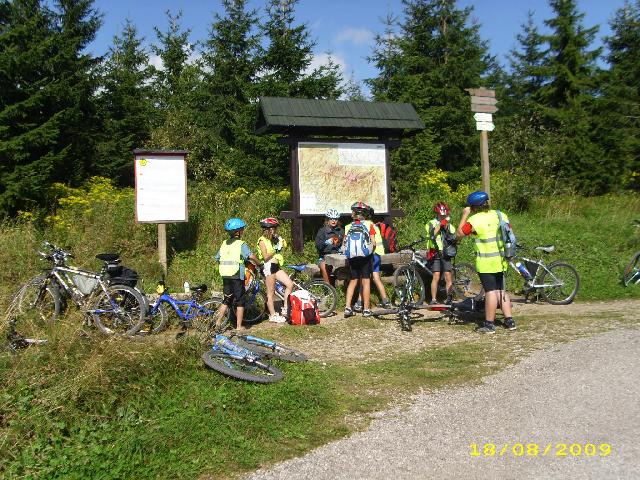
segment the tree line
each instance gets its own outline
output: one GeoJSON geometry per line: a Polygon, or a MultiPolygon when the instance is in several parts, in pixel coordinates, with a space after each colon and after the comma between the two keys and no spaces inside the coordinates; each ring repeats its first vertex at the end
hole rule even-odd
{"type": "MultiPolygon", "coordinates": [[[[295,19],[297,0],[267,0],[260,11],[248,7],[248,0],[222,0],[221,12],[213,15],[207,38],[192,42],[190,29],[182,24],[180,12],[166,12],[166,25],[155,27],[155,37],[148,48],[133,23],[127,19],[106,54],[99,58],[86,52],[102,22],[92,0],[58,0],[54,5],[41,0],[0,0],[0,214],[13,215],[19,210],[42,208],[52,202],[49,186],[56,181],[76,186],[92,175],[103,175],[123,186],[132,185],[132,148],[189,149],[189,175],[194,180],[212,182],[222,188],[274,186],[289,184],[287,150],[272,137],[253,135],[259,96],[367,100],[356,81],[344,77],[333,61],[311,70],[314,45],[307,26],[295,19]],[[162,67],[151,66],[151,54],[161,59],[162,67]]],[[[368,60],[378,69],[376,77],[366,80],[373,101],[411,102],[428,128],[407,140],[392,154],[392,185],[398,197],[412,194],[416,172],[444,169],[452,186],[475,182],[479,177],[479,144],[465,88],[484,86],[496,89],[499,102],[496,130],[491,134],[491,167],[521,194],[534,195],[568,191],[591,195],[640,188],[640,0],[627,1],[610,19],[611,35],[604,39],[605,48],[593,48],[598,26],[585,27],[577,0],[548,0],[553,16],[543,21],[548,33],[542,33],[531,11],[504,66],[498,63],[472,19],[472,8],[458,8],[454,0],[402,0],[403,11],[385,16],[368,60]]]]}

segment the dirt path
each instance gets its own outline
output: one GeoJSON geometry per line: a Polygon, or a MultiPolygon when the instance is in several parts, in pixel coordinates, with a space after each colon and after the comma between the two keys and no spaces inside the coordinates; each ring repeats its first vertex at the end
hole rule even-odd
{"type": "MultiPolygon", "coordinates": [[[[251,329],[253,333],[278,336],[280,329],[299,329],[294,337],[283,331],[283,337],[287,342],[300,349],[317,361],[339,361],[351,364],[359,364],[391,357],[404,352],[408,353],[462,342],[477,340],[479,336],[473,323],[450,325],[435,312],[423,311],[421,318],[416,319],[412,332],[402,332],[394,316],[382,319],[355,317],[344,319],[341,313],[322,320],[320,330],[313,327],[294,327],[264,323],[251,329]]],[[[601,302],[581,302],[563,306],[555,306],[544,303],[526,304],[514,301],[513,308],[518,327],[517,332],[508,332],[499,328],[496,335],[500,340],[517,344],[526,336],[526,345],[522,353],[542,348],[548,345],[573,338],[577,335],[588,335],[631,323],[640,322],[640,299],[601,302]]]]}

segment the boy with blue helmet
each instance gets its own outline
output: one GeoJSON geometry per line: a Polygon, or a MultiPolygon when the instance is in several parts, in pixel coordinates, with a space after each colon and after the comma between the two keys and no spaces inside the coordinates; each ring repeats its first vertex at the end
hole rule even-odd
{"type": "MultiPolygon", "coordinates": [[[[467,200],[457,232],[458,239],[468,235],[473,235],[476,258],[476,268],[485,292],[485,319],[484,326],[478,329],[479,333],[490,334],[495,333],[495,315],[499,305],[505,317],[504,326],[509,330],[515,330],[516,326],[512,316],[510,297],[505,289],[504,278],[504,273],[507,269],[508,264],[504,257],[504,251],[498,230],[500,220],[496,210],[491,210],[488,203],[489,197],[485,191],[476,191],[468,195],[467,200]]],[[[501,212],[502,218],[507,222],[509,221],[507,216],[501,212]]]]}
{"type": "Polygon", "coordinates": [[[227,311],[231,306],[236,306],[236,328],[241,330],[244,311],[244,297],[245,261],[251,261],[258,265],[259,262],[255,255],[251,252],[247,243],[240,239],[247,225],[241,218],[230,218],[225,223],[225,229],[229,234],[229,238],[223,242],[215,256],[215,260],[219,262],[219,272],[223,280],[223,302],[217,313],[216,323],[218,327],[227,311]]]}

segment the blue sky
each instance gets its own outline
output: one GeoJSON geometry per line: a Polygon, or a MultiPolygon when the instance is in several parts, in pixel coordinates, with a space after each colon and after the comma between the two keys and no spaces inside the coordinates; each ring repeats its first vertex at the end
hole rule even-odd
{"type": "MultiPolygon", "coordinates": [[[[397,15],[403,14],[401,0],[301,0],[296,9],[296,19],[307,24],[312,38],[316,41],[315,62],[322,62],[327,52],[331,52],[334,59],[342,68],[346,78],[352,74],[357,81],[376,76],[376,70],[365,59],[372,51],[374,33],[381,32],[383,28],[381,20],[389,11],[397,15]]],[[[90,49],[96,55],[104,55],[112,42],[113,36],[122,30],[125,19],[131,19],[148,44],[156,40],[153,27],[158,26],[162,32],[168,27],[164,11],[170,10],[174,13],[181,8],[183,14],[183,26],[192,29],[192,41],[206,39],[214,11],[221,11],[220,0],[96,0],[95,7],[104,14],[104,23],[90,49]]],[[[543,20],[552,17],[546,0],[458,0],[459,7],[474,6],[473,17],[481,24],[481,37],[489,42],[491,51],[505,64],[505,54],[516,45],[515,35],[521,32],[521,25],[526,21],[528,9],[534,11],[536,22],[544,32],[543,20]]],[[[589,27],[599,23],[598,46],[602,37],[610,33],[608,24],[616,9],[623,5],[624,0],[578,0],[579,10],[585,13],[584,25],[589,27]]],[[[250,5],[263,11],[264,0],[250,0],[250,5]]]]}

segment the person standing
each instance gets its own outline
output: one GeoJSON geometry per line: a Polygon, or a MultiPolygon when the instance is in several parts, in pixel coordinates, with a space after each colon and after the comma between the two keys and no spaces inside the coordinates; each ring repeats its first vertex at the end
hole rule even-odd
{"type": "Polygon", "coordinates": [[[431,304],[437,304],[437,296],[438,286],[441,276],[444,275],[446,292],[447,294],[446,302],[450,304],[451,300],[453,282],[452,277],[453,266],[451,257],[447,255],[448,251],[445,251],[445,242],[442,240],[445,234],[454,238],[456,231],[450,220],[450,210],[446,202],[439,202],[434,206],[434,210],[436,217],[427,223],[425,227],[428,235],[428,241],[427,246],[431,251],[433,259],[431,289],[431,304]]]}
{"type": "MultiPolygon", "coordinates": [[[[483,327],[478,329],[478,333],[489,334],[495,333],[495,317],[497,308],[500,307],[505,317],[504,326],[509,330],[516,330],[516,325],[512,315],[510,298],[505,289],[504,277],[508,264],[504,257],[504,246],[499,233],[499,217],[497,211],[489,208],[489,195],[483,191],[476,191],[468,195],[466,203],[457,232],[458,239],[472,234],[476,256],[476,268],[485,292],[485,321],[483,327]]],[[[508,223],[508,217],[501,212],[502,219],[508,223]]]]}

